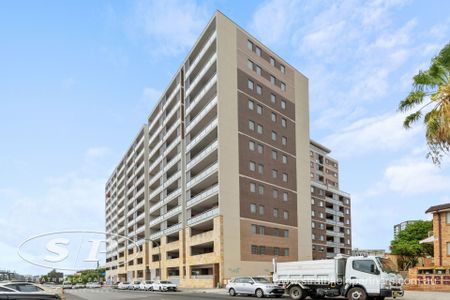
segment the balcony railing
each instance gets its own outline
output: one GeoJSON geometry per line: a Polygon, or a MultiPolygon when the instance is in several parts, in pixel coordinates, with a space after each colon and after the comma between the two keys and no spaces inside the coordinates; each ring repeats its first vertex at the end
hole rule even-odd
{"type": "Polygon", "coordinates": [[[216,61],[217,57],[217,52],[216,54],[215,52],[202,69],[197,75],[196,77],[191,83],[186,91],[186,96],[189,96],[190,93],[195,87],[198,83],[203,77],[210,68],[216,61]]]}
{"type": "Polygon", "coordinates": [[[179,91],[181,86],[180,87],[180,83],[178,83],[174,90],[172,92],[166,100],[165,104],[163,106],[163,110],[165,110],[170,102],[171,102],[174,97],[179,91]]]}
{"type": "Polygon", "coordinates": [[[217,81],[217,74],[213,74],[215,75],[211,77],[207,83],[197,95],[191,100],[186,109],[186,114],[187,116],[190,112],[202,99],[213,86],[217,81]]]}
{"type": "Polygon", "coordinates": [[[198,63],[210,47],[215,40],[217,34],[215,33],[217,32],[213,32],[213,33],[201,50],[197,55],[195,59],[190,62],[188,69],[185,75],[186,78],[188,78],[190,74],[195,68],[198,63]]]}
{"type": "Polygon", "coordinates": [[[186,133],[189,133],[193,127],[201,121],[205,115],[211,111],[214,107],[216,107],[218,101],[217,94],[201,111],[198,115],[196,115],[194,119],[190,121],[186,128],[186,133]]]}
{"type": "Polygon", "coordinates": [[[218,162],[216,162],[208,167],[203,171],[190,180],[187,184],[187,188],[190,188],[196,184],[202,181],[208,177],[218,171],[218,162]]]}
{"type": "Polygon", "coordinates": [[[209,145],[203,150],[199,153],[192,159],[187,163],[186,168],[188,170],[189,170],[211,153],[217,149],[218,145],[218,141],[216,139],[214,142],[209,145]]]}
{"type": "Polygon", "coordinates": [[[178,206],[174,208],[167,212],[163,215],[164,219],[168,219],[180,213],[182,209],[182,206],[178,206]]]}
{"type": "Polygon", "coordinates": [[[182,224],[180,223],[173,225],[164,230],[164,234],[166,235],[171,234],[178,231],[182,228],[182,224]]]}
{"type": "Polygon", "coordinates": [[[190,226],[196,224],[214,217],[218,215],[219,213],[219,208],[217,207],[212,209],[211,209],[196,216],[187,220],[187,224],[190,226]]]}
{"type": "Polygon", "coordinates": [[[186,151],[189,151],[198,143],[208,134],[214,129],[216,128],[218,124],[218,120],[216,119],[215,119],[206,126],[195,138],[190,141],[186,148],[186,151]]]}
{"type": "Polygon", "coordinates": [[[217,184],[213,186],[204,191],[187,201],[187,207],[189,208],[196,204],[201,202],[217,194],[218,194],[219,188],[219,187],[217,184]]]}

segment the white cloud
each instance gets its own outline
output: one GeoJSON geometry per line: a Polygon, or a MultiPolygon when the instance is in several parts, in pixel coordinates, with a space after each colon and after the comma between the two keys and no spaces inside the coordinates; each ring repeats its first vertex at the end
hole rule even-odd
{"type": "Polygon", "coordinates": [[[404,114],[387,114],[377,117],[362,118],[348,126],[324,138],[325,145],[329,146],[337,157],[358,155],[377,152],[388,151],[397,151],[409,145],[411,145],[415,137],[422,133],[422,129],[419,125],[405,131],[402,126],[404,114]]]}
{"type": "MultiPolygon", "coordinates": [[[[0,247],[3,251],[15,248],[23,241],[31,236],[47,232],[65,230],[78,230],[82,229],[89,230],[104,230],[104,188],[106,180],[105,169],[101,167],[101,158],[105,158],[106,153],[110,153],[106,147],[92,147],[86,151],[84,163],[75,170],[58,176],[47,178],[41,194],[35,191],[20,191],[10,188],[0,188],[0,202],[3,203],[0,213],[0,223],[2,230],[2,243],[0,247]],[[95,163],[91,162],[95,157],[95,163]]],[[[7,268],[14,268],[18,271],[28,273],[38,273],[46,270],[38,268],[32,268],[26,263],[20,260],[15,253],[9,251],[7,256],[0,257],[0,266],[7,268]]]]}
{"type": "Polygon", "coordinates": [[[179,0],[165,1],[151,0],[153,1],[138,1],[133,14],[128,22],[132,35],[142,38],[148,42],[150,53],[157,55],[176,55],[192,46],[201,30],[205,26],[210,15],[206,6],[198,4],[194,1],[183,1],[179,0]]]}

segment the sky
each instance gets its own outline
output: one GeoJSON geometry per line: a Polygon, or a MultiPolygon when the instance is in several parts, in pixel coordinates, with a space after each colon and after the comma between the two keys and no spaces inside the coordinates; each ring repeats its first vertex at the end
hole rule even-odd
{"type": "Polygon", "coordinates": [[[205,25],[217,8],[277,53],[309,78],[311,137],[333,150],[331,155],[340,161],[340,188],[352,195],[353,246],[359,248],[388,249],[393,235],[393,225],[408,219],[430,219],[424,212],[431,205],[450,202],[450,158],[438,168],[425,158],[426,150],[423,127],[420,123],[408,132],[402,129],[403,115],[397,112],[398,103],[410,92],[412,76],[429,64],[430,60],[450,39],[450,1],[379,0],[371,1],[270,0],[262,1],[180,1],[3,1],[0,5],[0,214],[0,268],[31,274],[43,273],[48,270],[25,263],[17,254],[17,246],[29,237],[57,230],[104,230],[104,184],[121,158],[205,25]]]}

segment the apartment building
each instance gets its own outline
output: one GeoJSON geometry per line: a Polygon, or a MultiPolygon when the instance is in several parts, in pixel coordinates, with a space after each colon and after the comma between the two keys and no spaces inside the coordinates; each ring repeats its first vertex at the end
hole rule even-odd
{"type": "MultiPolygon", "coordinates": [[[[338,191],[337,178],[327,172],[325,177],[336,183],[332,188],[319,180],[310,183],[310,149],[314,149],[314,153],[325,152],[317,143],[309,143],[308,79],[285,61],[221,13],[216,12],[183,62],[124,156],[107,182],[105,190],[106,224],[108,243],[106,263],[106,279],[112,282],[139,279],[169,279],[190,287],[213,287],[235,276],[250,275],[267,275],[272,269],[272,260],[275,256],[279,261],[312,259],[312,231],[317,232],[311,226],[311,194],[324,202],[323,212],[328,216],[323,219],[326,253],[329,247],[328,232],[333,232],[333,250],[336,254],[352,245],[340,244],[340,236],[350,239],[350,233],[341,233],[340,228],[349,228],[350,224],[340,220],[340,216],[350,204],[348,195],[338,191]],[[333,205],[333,221],[328,220],[329,202],[333,205]],[[311,183],[316,190],[310,193],[311,183]]],[[[337,166],[333,166],[334,160],[328,158],[321,166],[337,173],[337,166]]]]}
{"type": "Polygon", "coordinates": [[[351,255],[352,251],[351,230],[351,202],[350,195],[344,192],[339,189],[339,168],[338,161],[328,155],[332,151],[315,141],[311,140],[310,145],[310,167],[311,189],[311,200],[312,254],[314,259],[320,259],[331,258],[338,254],[344,254],[351,255]]]}
{"type": "Polygon", "coordinates": [[[394,240],[398,235],[399,233],[405,229],[408,225],[413,224],[417,222],[417,220],[406,220],[408,221],[404,221],[398,224],[394,225],[394,240]]]}

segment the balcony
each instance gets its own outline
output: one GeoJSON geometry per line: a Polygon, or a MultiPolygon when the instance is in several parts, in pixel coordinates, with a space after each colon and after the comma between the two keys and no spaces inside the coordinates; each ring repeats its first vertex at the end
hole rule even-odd
{"type": "Polygon", "coordinates": [[[171,125],[171,126],[164,135],[164,136],[163,140],[166,141],[170,136],[179,126],[181,122],[180,118],[179,120],[178,118],[176,122],[175,120],[175,123],[171,125]]]}
{"type": "Polygon", "coordinates": [[[163,217],[164,217],[162,214],[161,216],[157,216],[159,217],[153,219],[149,222],[149,226],[151,227],[162,222],[163,221],[163,217]]]}
{"type": "Polygon", "coordinates": [[[167,156],[179,143],[181,139],[181,137],[179,136],[177,136],[165,150],[163,153],[164,156],[167,156]]]}
{"type": "Polygon", "coordinates": [[[179,91],[181,86],[180,87],[180,83],[178,83],[176,87],[169,96],[166,100],[164,105],[163,106],[163,110],[165,110],[166,109],[168,105],[174,97],[179,91]]]}
{"type": "Polygon", "coordinates": [[[216,95],[200,112],[200,113],[195,116],[193,120],[190,121],[186,128],[186,133],[189,133],[194,126],[200,122],[203,118],[207,114],[217,105],[218,101],[218,99],[216,95]]]}
{"type": "Polygon", "coordinates": [[[157,232],[153,234],[151,234],[149,238],[151,239],[149,240],[154,240],[158,239],[163,235],[163,231],[158,231],[160,232],[157,232]]]}
{"type": "Polygon", "coordinates": [[[180,177],[181,177],[181,171],[178,171],[174,174],[164,182],[164,187],[166,187],[173,183],[174,182],[180,177]]]}
{"type": "Polygon", "coordinates": [[[185,75],[185,78],[188,78],[190,74],[195,68],[201,59],[210,47],[215,40],[217,34],[215,33],[217,32],[213,32],[213,33],[206,43],[203,47],[201,51],[197,54],[196,58],[190,62],[189,67],[185,75]]]}
{"type": "Polygon", "coordinates": [[[145,224],[144,224],[140,226],[136,229],[136,234],[137,234],[141,233],[145,231],[145,224]]]}
{"type": "Polygon", "coordinates": [[[152,148],[149,154],[149,157],[152,158],[155,154],[158,150],[159,152],[159,150],[163,143],[163,141],[161,138],[160,140],[153,149],[152,148]]]}
{"type": "Polygon", "coordinates": [[[212,187],[204,191],[187,201],[187,207],[189,208],[196,204],[200,203],[208,199],[213,196],[218,194],[219,190],[219,186],[217,184],[212,187]]]}
{"type": "Polygon", "coordinates": [[[155,124],[159,122],[161,117],[162,111],[163,110],[159,110],[159,111],[153,120],[149,125],[148,128],[150,133],[152,131],[154,126],[155,126],[155,124]]]}
{"type": "Polygon", "coordinates": [[[197,75],[196,77],[191,83],[186,91],[186,96],[189,96],[190,93],[207,72],[212,65],[216,62],[217,57],[217,53],[214,53],[213,55],[205,65],[202,69],[197,75]]]}
{"type": "Polygon", "coordinates": [[[181,159],[181,153],[178,153],[175,157],[170,160],[170,162],[169,162],[164,166],[163,171],[166,172],[168,170],[174,165],[181,159]]]}
{"type": "Polygon", "coordinates": [[[186,109],[186,115],[188,115],[196,106],[202,99],[212,87],[216,84],[217,80],[217,74],[215,74],[207,83],[197,95],[190,102],[186,109]]]}
{"type": "Polygon", "coordinates": [[[182,228],[182,224],[180,223],[173,225],[164,230],[164,234],[167,235],[174,233],[178,231],[182,228]]]}
{"type": "Polygon", "coordinates": [[[167,212],[163,215],[164,219],[168,219],[180,213],[182,209],[182,206],[178,206],[174,208],[167,212]]]}
{"type": "Polygon", "coordinates": [[[161,170],[153,176],[151,178],[149,182],[149,186],[151,186],[157,181],[158,181],[163,173],[163,170],[161,170]]]}
{"type": "Polygon", "coordinates": [[[327,230],[326,233],[327,235],[332,236],[344,237],[344,233],[343,232],[333,231],[327,230]]]}
{"type": "Polygon", "coordinates": [[[214,142],[209,145],[192,159],[187,163],[186,168],[188,170],[189,170],[206,157],[217,149],[218,145],[218,141],[216,139],[214,142]]]}
{"type": "Polygon", "coordinates": [[[195,138],[190,141],[186,148],[186,152],[190,151],[193,147],[197,144],[209,133],[216,128],[218,124],[218,120],[216,119],[215,119],[204,128],[195,138]]]}
{"type": "Polygon", "coordinates": [[[161,192],[163,188],[163,187],[161,184],[160,186],[149,194],[149,199],[152,199],[153,198],[160,193],[161,193],[161,192]]]}
{"type": "Polygon", "coordinates": [[[161,162],[163,158],[163,156],[159,156],[149,167],[149,173],[151,173],[158,164],[159,166],[160,161],[161,162]]]}
{"type": "Polygon", "coordinates": [[[194,225],[201,222],[212,218],[218,215],[219,213],[219,208],[217,207],[210,210],[196,216],[187,220],[187,224],[190,226],[194,225]]]}
{"type": "Polygon", "coordinates": [[[166,116],[164,119],[163,125],[165,125],[170,121],[172,116],[179,110],[181,104],[180,103],[179,101],[178,103],[174,105],[174,106],[171,110],[166,116]]]}
{"type": "Polygon", "coordinates": [[[218,170],[218,162],[216,162],[208,167],[203,171],[199,174],[197,175],[193,178],[187,183],[187,187],[188,189],[199,183],[211,175],[217,172],[218,170]]]}

